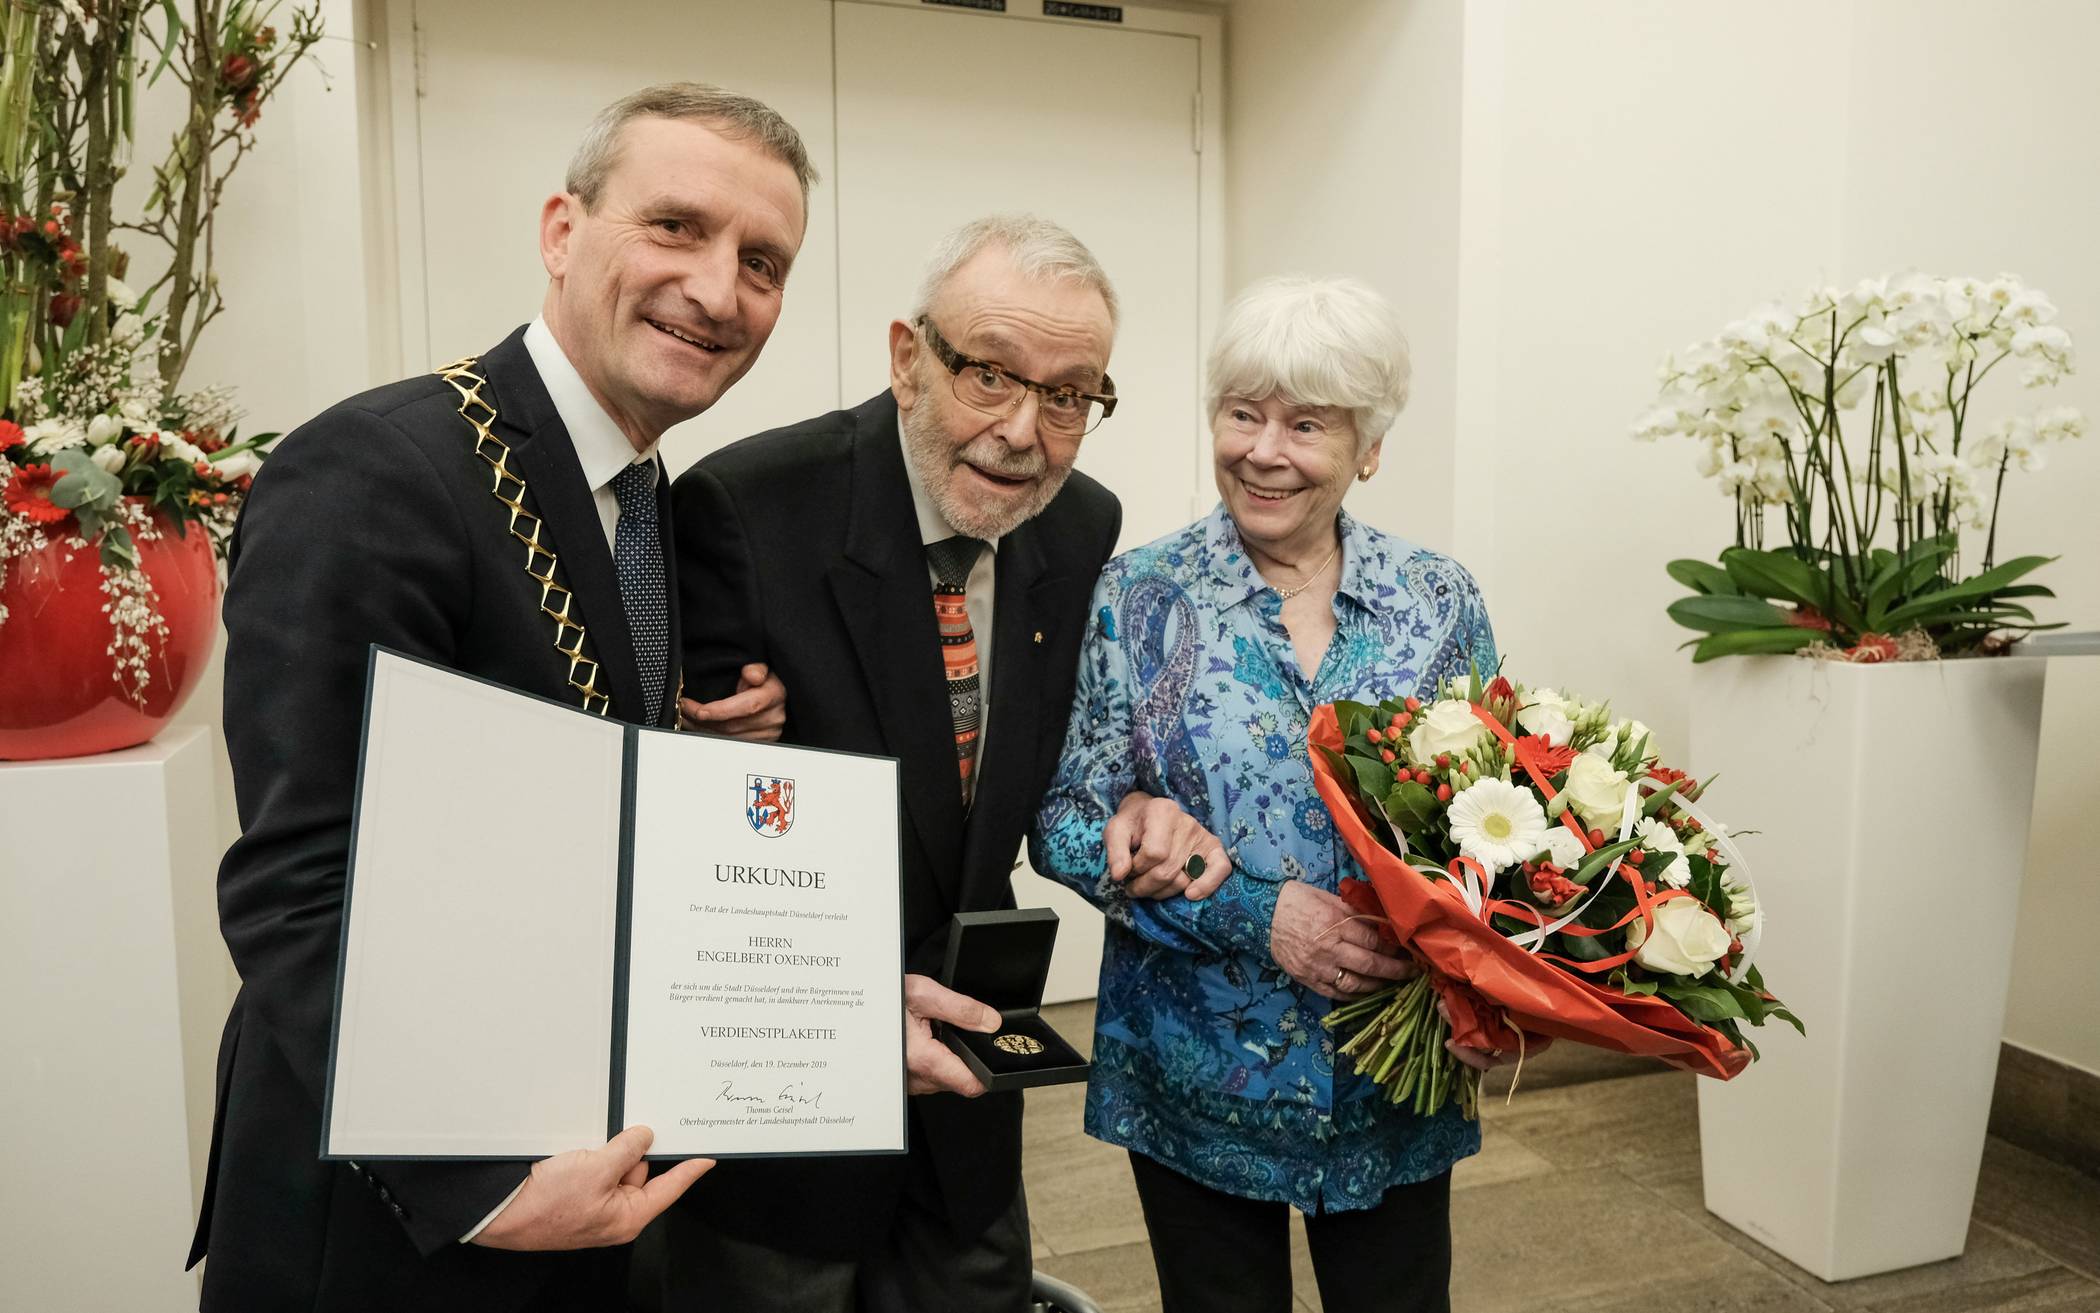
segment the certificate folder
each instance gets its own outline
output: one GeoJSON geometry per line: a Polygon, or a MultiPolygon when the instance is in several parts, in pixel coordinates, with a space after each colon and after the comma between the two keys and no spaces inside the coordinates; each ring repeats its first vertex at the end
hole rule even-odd
{"type": "Polygon", "coordinates": [[[634,727],[374,647],[371,657],[324,1115],[322,1157],[365,1160],[535,1158],[601,1143],[629,1123],[652,1127],[654,1159],[903,1152],[906,1123],[896,769],[894,760],[634,727]]]}

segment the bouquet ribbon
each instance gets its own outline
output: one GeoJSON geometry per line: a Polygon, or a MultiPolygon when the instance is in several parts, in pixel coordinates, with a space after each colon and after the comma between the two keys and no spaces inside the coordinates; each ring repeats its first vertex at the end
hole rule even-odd
{"type": "MultiPolygon", "coordinates": [[[[1314,752],[1315,784],[1342,837],[1364,871],[1377,907],[1364,907],[1359,893],[1352,903],[1386,920],[1396,937],[1431,972],[1458,1044],[1500,1051],[1518,1047],[1517,1031],[1546,1034],[1662,1061],[1668,1065],[1726,1079],[1746,1068],[1751,1056],[1719,1031],[1692,1020],[1664,998],[1626,993],[1586,978],[1629,960],[1631,953],[1597,963],[1579,962],[1542,952],[1545,935],[1557,932],[1537,907],[1489,897],[1486,873],[1466,858],[1453,862],[1449,880],[1437,868],[1416,869],[1378,841],[1353,787],[1338,776],[1326,753],[1314,752]],[[1499,931],[1486,919],[1499,910],[1535,921],[1522,942],[1499,931]]],[[[1315,711],[1309,741],[1339,757],[1344,740],[1332,705],[1315,711]]],[[[1551,800],[1553,795],[1537,740],[1513,740],[1518,761],[1551,800]]],[[[1631,881],[1637,905],[1619,925],[1653,915],[1654,906],[1687,893],[1668,889],[1648,898],[1640,884],[1631,881]]],[[[1629,833],[1643,781],[1631,786],[1621,835],[1629,833]]],[[[1591,882],[1600,889],[1616,873],[1616,864],[1591,882]]]]}

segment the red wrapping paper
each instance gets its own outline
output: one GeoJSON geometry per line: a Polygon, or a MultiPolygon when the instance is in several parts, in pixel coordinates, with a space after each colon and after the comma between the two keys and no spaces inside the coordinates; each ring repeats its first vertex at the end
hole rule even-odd
{"type": "MultiPolygon", "coordinates": [[[[1372,833],[1351,785],[1337,777],[1323,752],[1312,754],[1316,786],[1342,837],[1368,877],[1373,907],[1362,886],[1345,882],[1344,896],[1358,909],[1388,921],[1391,934],[1431,973],[1459,1044],[1508,1052],[1521,1047],[1515,1028],[1663,1061],[1671,1066],[1724,1080],[1747,1067],[1752,1055],[1718,1031],[1693,1020],[1659,997],[1627,994],[1583,979],[1527,952],[1468,910],[1456,883],[1426,878],[1384,847],[1372,833]]],[[[1313,746],[1341,753],[1343,738],[1332,706],[1315,711],[1309,737],[1313,746]]]]}

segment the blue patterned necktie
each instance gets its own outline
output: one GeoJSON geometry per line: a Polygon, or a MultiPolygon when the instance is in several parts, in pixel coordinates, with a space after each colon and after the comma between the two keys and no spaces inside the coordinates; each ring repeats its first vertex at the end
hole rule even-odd
{"type": "Polygon", "coordinates": [[[619,506],[614,555],[616,572],[644,692],[649,720],[654,720],[664,695],[669,653],[668,598],[662,551],[652,459],[627,465],[610,483],[619,506]]]}

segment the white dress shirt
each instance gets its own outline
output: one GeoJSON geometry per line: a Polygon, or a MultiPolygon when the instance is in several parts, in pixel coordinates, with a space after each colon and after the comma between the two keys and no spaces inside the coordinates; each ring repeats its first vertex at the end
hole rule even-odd
{"type": "Polygon", "coordinates": [[[524,344],[565,428],[568,432],[601,520],[609,550],[614,548],[620,506],[610,484],[628,465],[649,462],[651,489],[661,475],[655,458],[658,442],[638,454],[630,441],[597,401],[540,316],[535,318],[524,333],[524,344]]]}
{"type": "MultiPolygon", "coordinates": [[[[977,762],[981,765],[989,727],[997,539],[991,539],[974,564],[965,586],[965,607],[971,625],[977,653],[980,685],[980,727],[975,749],[977,762]]],[[[925,546],[957,535],[959,531],[950,526],[928,495],[907,449],[904,453],[904,462],[922,541],[925,546]]],[[[930,588],[939,581],[929,560],[927,567],[929,582],[928,607],[932,607],[930,588]]]]}

